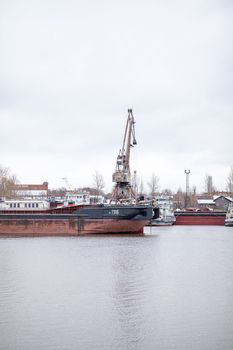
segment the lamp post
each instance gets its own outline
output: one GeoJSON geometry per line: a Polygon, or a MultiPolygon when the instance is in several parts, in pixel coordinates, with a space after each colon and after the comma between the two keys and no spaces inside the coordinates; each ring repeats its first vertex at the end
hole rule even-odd
{"type": "Polygon", "coordinates": [[[186,175],[186,188],[185,203],[185,208],[187,208],[188,203],[189,187],[189,178],[190,170],[188,169],[186,170],[185,168],[185,171],[184,171],[186,175]]]}

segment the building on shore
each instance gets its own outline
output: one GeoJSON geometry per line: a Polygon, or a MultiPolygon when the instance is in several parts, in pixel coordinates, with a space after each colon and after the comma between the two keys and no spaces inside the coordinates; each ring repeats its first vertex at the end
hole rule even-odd
{"type": "Polygon", "coordinates": [[[15,190],[17,198],[21,198],[40,199],[47,199],[48,197],[48,182],[44,182],[41,184],[16,184],[15,186],[15,190]]]}
{"type": "Polygon", "coordinates": [[[199,208],[202,209],[207,209],[205,208],[216,210],[222,210],[226,211],[229,205],[233,203],[233,199],[229,196],[219,195],[213,195],[212,198],[201,198],[199,197],[197,201],[198,205],[199,208]]]}

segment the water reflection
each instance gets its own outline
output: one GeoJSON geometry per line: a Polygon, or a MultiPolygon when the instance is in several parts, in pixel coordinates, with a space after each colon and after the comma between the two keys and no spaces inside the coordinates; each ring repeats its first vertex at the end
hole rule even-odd
{"type": "MultiPolygon", "coordinates": [[[[117,250],[114,250],[113,261],[114,287],[113,288],[114,316],[115,332],[115,344],[118,349],[141,349],[145,335],[146,311],[148,300],[147,296],[150,289],[151,276],[148,272],[149,262],[152,263],[150,254],[144,255],[143,250],[145,237],[134,238],[130,237],[124,246],[120,245],[117,250]],[[133,242],[133,248],[131,245],[133,242]]],[[[148,244],[148,237],[146,244],[148,244]]]]}
{"type": "Polygon", "coordinates": [[[0,348],[6,350],[48,350],[52,349],[87,350],[106,350],[113,349],[136,350],[140,349],[175,350],[198,349],[202,350],[233,349],[233,278],[233,235],[231,229],[222,227],[165,227],[147,231],[146,236],[113,236],[65,238],[44,238],[0,239],[0,348]]]}

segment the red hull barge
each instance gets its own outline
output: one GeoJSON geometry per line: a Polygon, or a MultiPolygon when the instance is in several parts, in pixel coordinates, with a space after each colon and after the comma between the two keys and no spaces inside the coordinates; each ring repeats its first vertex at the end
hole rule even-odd
{"type": "Polygon", "coordinates": [[[225,222],[226,213],[224,212],[178,212],[176,213],[175,214],[176,220],[175,225],[211,225],[224,226],[225,222]]]}
{"type": "Polygon", "coordinates": [[[152,217],[152,207],[138,206],[98,206],[94,207],[84,207],[77,209],[72,213],[59,213],[59,210],[57,211],[34,213],[8,213],[0,213],[0,236],[75,236],[89,234],[124,233],[143,233],[143,228],[148,224],[152,217]]]}

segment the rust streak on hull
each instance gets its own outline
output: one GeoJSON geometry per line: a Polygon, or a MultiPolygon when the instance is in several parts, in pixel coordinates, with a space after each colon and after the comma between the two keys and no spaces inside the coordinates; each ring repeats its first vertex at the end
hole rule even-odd
{"type": "Polygon", "coordinates": [[[97,220],[93,219],[87,220],[78,220],[74,219],[60,220],[47,219],[49,220],[29,219],[24,220],[18,219],[13,219],[9,220],[1,220],[0,225],[0,236],[10,236],[14,237],[31,236],[75,236],[89,234],[118,233],[143,233],[143,227],[148,224],[148,220],[141,220],[137,221],[127,220],[116,220],[112,219],[106,220],[97,220]]]}

